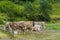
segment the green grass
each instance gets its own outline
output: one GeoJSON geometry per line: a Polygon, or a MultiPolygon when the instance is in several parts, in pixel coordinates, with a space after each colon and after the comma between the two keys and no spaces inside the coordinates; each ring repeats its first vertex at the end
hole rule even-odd
{"type": "Polygon", "coordinates": [[[11,38],[14,36],[9,32],[2,30],[0,30],[0,38],[5,38],[3,37],[11,38]]]}
{"type": "Polygon", "coordinates": [[[55,15],[60,15],[60,3],[54,3],[52,7],[53,11],[51,12],[55,15]]]}
{"type": "Polygon", "coordinates": [[[60,18],[60,15],[51,15],[51,18],[60,18]]]}
{"type": "Polygon", "coordinates": [[[54,32],[37,32],[35,33],[27,33],[24,35],[20,34],[16,36],[15,35],[15,40],[19,40],[17,39],[24,40],[59,40],[60,38],[60,32],[56,33],[57,32],[52,33],[54,32]]]}
{"type": "MultiPolygon", "coordinates": [[[[50,16],[53,19],[53,18],[60,18],[60,3],[54,3],[54,4],[52,4],[52,8],[53,8],[52,13],[50,16]]],[[[59,23],[60,22],[60,20],[57,20],[58,22],[55,22],[55,23],[46,23],[46,29],[48,29],[48,30],[60,30],[60,23],[59,23]],[[59,24],[58,24],[59,23],[59,24]]],[[[53,20],[53,22],[55,21],[53,20]]]]}
{"type": "Polygon", "coordinates": [[[2,36],[7,37],[7,35],[1,32],[0,33],[0,38],[4,37],[2,36]]]}
{"type": "MultiPolygon", "coordinates": [[[[37,32],[29,33],[25,33],[25,35],[24,35],[21,33],[17,35],[16,34],[14,40],[20,40],[18,39],[23,40],[60,40],[60,32],[55,32],[47,31],[49,32],[42,31],[41,32],[37,32]]],[[[5,31],[0,30],[0,39],[5,37],[6,38],[10,37],[9,36],[8,34],[10,33],[3,32],[5,31]]],[[[12,35],[10,35],[10,36],[11,36],[12,35]]]]}
{"type": "Polygon", "coordinates": [[[60,30],[60,23],[58,22],[54,23],[46,23],[46,29],[49,30],[60,30]]]}
{"type": "MultiPolygon", "coordinates": [[[[29,33],[25,33],[25,35],[21,34],[15,36],[14,40],[20,40],[18,39],[23,40],[60,40],[60,32],[50,32],[52,31],[48,32],[50,31],[46,32],[42,31],[40,32],[29,33]]],[[[4,33],[0,31],[0,37],[5,36],[3,37],[8,38],[8,34],[4,33]]]]}
{"type": "Polygon", "coordinates": [[[52,7],[53,11],[52,9],[52,15],[50,15],[52,19],[53,18],[60,18],[60,3],[54,3],[53,5],[52,3],[52,7]]]}

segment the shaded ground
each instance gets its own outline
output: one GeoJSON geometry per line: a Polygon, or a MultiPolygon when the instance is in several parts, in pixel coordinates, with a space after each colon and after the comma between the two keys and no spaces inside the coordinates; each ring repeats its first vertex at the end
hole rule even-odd
{"type": "MultiPolygon", "coordinates": [[[[36,32],[30,33],[26,33],[24,36],[21,32],[19,35],[15,35],[15,39],[13,40],[60,40],[60,30],[45,30],[47,31],[36,32]]],[[[7,34],[0,32],[0,40],[9,40],[9,38],[7,34]]],[[[11,38],[10,40],[12,40],[11,38]]]]}

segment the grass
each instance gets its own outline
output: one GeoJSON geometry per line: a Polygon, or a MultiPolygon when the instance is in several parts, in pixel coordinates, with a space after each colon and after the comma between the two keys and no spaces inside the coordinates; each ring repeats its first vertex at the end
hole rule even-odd
{"type": "Polygon", "coordinates": [[[60,18],[60,3],[56,3],[52,4],[52,15],[50,15],[52,19],[53,18],[60,18]]]}
{"type": "Polygon", "coordinates": [[[2,38],[6,38],[7,37],[8,39],[8,34],[7,34],[0,30],[0,40],[2,38]]]}
{"type": "Polygon", "coordinates": [[[60,30],[60,23],[58,22],[54,22],[56,23],[46,23],[46,30],[60,30]]]}
{"type": "MultiPolygon", "coordinates": [[[[49,16],[53,19],[54,18],[60,18],[60,3],[53,3],[52,6],[53,10],[52,8],[52,15],[49,16]]],[[[60,23],[59,23],[60,21],[60,20],[58,20],[59,22],[51,23],[46,23],[46,29],[49,30],[60,30],[60,23]]]]}
{"type": "Polygon", "coordinates": [[[8,38],[12,38],[13,36],[11,33],[3,30],[0,30],[0,38],[4,38],[7,37],[8,38]]]}
{"type": "Polygon", "coordinates": [[[7,37],[7,35],[1,32],[0,33],[0,38],[4,37],[2,36],[7,37]]]}
{"type": "Polygon", "coordinates": [[[60,15],[51,15],[51,18],[60,18],[60,15]]]}
{"type": "MultiPolygon", "coordinates": [[[[34,33],[36,32],[33,33],[27,33],[24,35],[22,34],[16,35],[14,40],[20,40],[18,39],[23,40],[60,40],[60,32],[48,32],[50,31],[46,32],[43,31],[39,32],[34,33]]],[[[3,33],[0,32],[2,35],[3,37],[5,35],[5,37],[9,38],[8,37],[3,33]]]]}

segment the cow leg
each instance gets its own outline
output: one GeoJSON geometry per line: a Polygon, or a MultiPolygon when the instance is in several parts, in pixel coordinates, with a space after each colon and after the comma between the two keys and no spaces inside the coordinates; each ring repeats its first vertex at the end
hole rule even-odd
{"type": "Polygon", "coordinates": [[[19,29],[21,33],[22,31],[24,35],[25,33],[25,28],[20,27],[19,29]]]}
{"type": "Polygon", "coordinates": [[[9,31],[9,27],[6,27],[6,31],[9,31]]]}

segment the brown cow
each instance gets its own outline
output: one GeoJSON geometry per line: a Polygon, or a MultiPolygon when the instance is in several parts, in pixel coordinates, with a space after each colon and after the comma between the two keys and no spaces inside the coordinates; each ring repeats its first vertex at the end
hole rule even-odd
{"type": "Polygon", "coordinates": [[[17,31],[19,27],[17,26],[16,22],[7,22],[6,25],[6,30],[13,33],[13,34],[16,33],[16,29],[17,31]]]}
{"type": "Polygon", "coordinates": [[[24,32],[27,30],[30,30],[28,31],[32,30],[32,26],[33,26],[31,21],[21,21],[19,22],[7,22],[6,25],[6,29],[9,30],[10,30],[16,33],[16,30],[20,30],[24,32]]]}
{"type": "Polygon", "coordinates": [[[33,27],[32,21],[25,21],[24,23],[26,31],[27,30],[31,30],[31,27],[33,27]]]}
{"type": "Polygon", "coordinates": [[[21,30],[25,31],[29,30],[27,31],[31,31],[33,26],[32,21],[19,21],[21,22],[17,22],[17,24],[21,30]]]}

